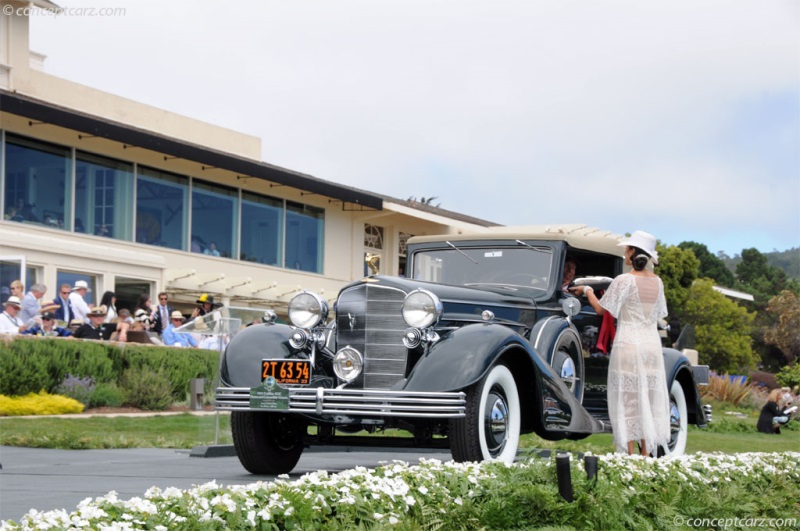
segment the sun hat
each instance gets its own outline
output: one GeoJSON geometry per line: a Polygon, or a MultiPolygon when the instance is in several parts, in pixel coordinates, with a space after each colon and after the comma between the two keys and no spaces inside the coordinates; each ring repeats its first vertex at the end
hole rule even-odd
{"type": "Polygon", "coordinates": [[[89,287],[87,282],[83,280],[80,280],[76,281],[74,286],[71,291],[75,291],[81,289],[85,289],[89,292],[93,291],[89,288],[89,287]]]}
{"type": "Polygon", "coordinates": [[[185,318],[181,312],[177,310],[176,310],[172,312],[170,316],[170,319],[176,319],[185,320],[185,318]]]}
{"type": "Polygon", "coordinates": [[[93,316],[106,316],[107,312],[106,308],[102,306],[97,306],[91,308],[87,315],[88,316],[92,317],[93,316]]]}
{"type": "Polygon", "coordinates": [[[10,296],[4,303],[4,305],[13,305],[19,308],[21,307],[21,302],[18,296],[10,296]]]}
{"type": "Polygon", "coordinates": [[[627,239],[620,242],[617,246],[627,246],[639,248],[651,257],[654,264],[658,264],[658,254],[655,248],[656,246],[656,238],[652,235],[643,231],[634,231],[632,235],[627,239]]]}

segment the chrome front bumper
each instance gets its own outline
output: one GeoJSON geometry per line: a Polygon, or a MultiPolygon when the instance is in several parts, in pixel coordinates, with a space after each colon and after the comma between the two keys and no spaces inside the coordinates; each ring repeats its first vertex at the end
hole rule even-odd
{"type": "Polygon", "coordinates": [[[407,417],[430,418],[460,418],[465,416],[466,396],[464,392],[419,392],[376,390],[362,390],[319,388],[289,388],[289,408],[282,410],[250,408],[250,388],[221,387],[216,389],[215,404],[216,410],[237,411],[276,411],[317,415],[345,415],[363,417],[407,417]]]}

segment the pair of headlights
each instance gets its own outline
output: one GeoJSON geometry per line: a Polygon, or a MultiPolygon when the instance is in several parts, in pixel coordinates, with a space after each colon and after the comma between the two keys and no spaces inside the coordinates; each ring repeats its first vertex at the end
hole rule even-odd
{"type": "MultiPolygon", "coordinates": [[[[436,323],[443,313],[443,305],[437,296],[429,291],[422,289],[417,289],[407,295],[402,306],[402,316],[408,325],[415,328],[426,328],[436,323]]],[[[329,309],[327,302],[315,293],[304,291],[293,298],[288,307],[288,314],[291,321],[296,327],[307,330],[324,324],[328,317],[329,309]]]]}
{"type": "MultiPolygon", "coordinates": [[[[402,306],[402,315],[407,324],[414,328],[407,331],[403,342],[409,349],[417,346],[421,340],[421,333],[418,329],[424,329],[435,323],[442,315],[443,305],[436,295],[426,290],[419,289],[407,294],[402,306]],[[413,337],[409,338],[409,332],[413,337]]],[[[325,323],[327,319],[329,310],[327,302],[313,292],[302,292],[293,298],[288,307],[289,318],[297,328],[290,341],[293,348],[304,348],[308,343],[309,335],[307,331],[325,323]]],[[[333,369],[338,378],[347,382],[353,381],[362,373],[364,366],[363,356],[359,351],[348,345],[336,352],[333,361],[333,369]]]]}

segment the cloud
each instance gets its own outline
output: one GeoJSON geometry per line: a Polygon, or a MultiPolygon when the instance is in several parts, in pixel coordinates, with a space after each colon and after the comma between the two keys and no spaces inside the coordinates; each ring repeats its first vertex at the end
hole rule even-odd
{"type": "Polygon", "coordinates": [[[141,0],[127,7],[126,20],[100,20],[89,17],[33,21],[34,47],[49,55],[46,65],[52,73],[177,112],[262,137],[265,161],[341,183],[400,197],[437,195],[444,208],[506,224],[584,222],[622,233],[652,224],[654,233],[671,244],[690,239],[733,254],[751,246],[766,251],[796,246],[800,229],[796,203],[800,193],[800,4],[792,1],[606,1],[590,3],[573,1],[340,0],[248,1],[231,4],[198,0],[190,10],[182,4],[141,0]]]}

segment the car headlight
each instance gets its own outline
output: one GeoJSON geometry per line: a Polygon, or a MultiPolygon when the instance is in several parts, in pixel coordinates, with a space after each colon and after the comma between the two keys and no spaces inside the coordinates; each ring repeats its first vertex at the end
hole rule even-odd
{"type": "Polygon", "coordinates": [[[409,326],[420,328],[425,328],[430,326],[436,322],[441,316],[443,312],[443,305],[437,296],[429,291],[422,289],[417,289],[408,294],[405,299],[402,306],[402,314],[405,321],[409,326]]]}
{"type": "Polygon", "coordinates": [[[328,305],[326,301],[317,295],[311,292],[304,291],[293,298],[289,304],[288,309],[288,314],[291,321],[296,327],[304,329],[310,329],[327,320],[328,314],[328,305]]]}
{"type": "Polygon", "coordinates": [[[333,368],[335,373],[339,378],[348,382],[352,381],[361,374],[363,367],[363,359],[360,353],[354,348],[347,346],[336,353],[333,362],[333,368]]]}

